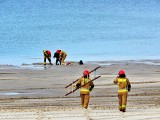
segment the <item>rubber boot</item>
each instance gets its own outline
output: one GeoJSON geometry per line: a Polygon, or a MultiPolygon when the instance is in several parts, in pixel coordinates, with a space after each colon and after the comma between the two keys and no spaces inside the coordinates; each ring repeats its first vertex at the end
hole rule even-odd
{"type": "Polygon", "coordinates": [[[126,109],[122,109],[122,112],[126,112],[126,109]]]}

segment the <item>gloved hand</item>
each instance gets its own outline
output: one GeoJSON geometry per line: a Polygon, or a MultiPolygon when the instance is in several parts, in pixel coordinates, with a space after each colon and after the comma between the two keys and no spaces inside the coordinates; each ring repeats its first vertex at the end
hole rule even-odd
{"type": "Polygon", "coordinates": [[[76,84],[76,88],[79,88],[80,86],[80,84],[76,84]]]}
{"type": "Polygon", "coordinates": [[[92,91],[92,88],[90,86],[89,91],[92,91]]]}
{"type": "Polygon", "coordinates": [[[92,90],[94,87],[95,86],[91,86],[89,89],[89,91],[93,91],[92,90]]]}
{"type": "Polygon", "coordinates": [[[128,91],[129,93],[131,89],[131,85],[129,83],[128,87],[128,91]]]}

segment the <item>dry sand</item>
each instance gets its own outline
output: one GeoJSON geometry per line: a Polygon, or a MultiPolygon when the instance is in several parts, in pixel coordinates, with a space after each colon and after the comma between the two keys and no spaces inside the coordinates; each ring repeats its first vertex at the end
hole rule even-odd
{"type": "MultiPolygon", "coordinates": [[[[18,67],[6,65],[0,66],[0,120],[111,120],[109,119],[116,120],[147,120],[145,119],[154,120],[160,120],[160,61],[158,60],[152,61],[149,60],[145,61],[114,61],[94,62],[86,63],[83,65],[78,65],[77,63],[73,63],[69,66],[58,66],[54,65],[50,66],[48,65],[44,68],[42,64],[25,65],[18,67]],[[82,109],[80,105],[79,90],[71,94],[66,97],[65,94],[67,91],[64,87],[81,76],[84,69],[91,70],[100,65],[103,66],[96,71],[96,75],[101,75],[101,77],[94,81],[95,87],[91,93],[91,96],[89,106],[87,110],[82,109]],[[118,104],[117,91],[117,86],[113,84],[113,80],[117,75],[118,69],[124,69],[131,83],[132,87],[128,97],[127,110],[125,113],[119,112],[117,108],[118,104]]],[[[94,78],[94,73],[92,73],[90,78],[94,78]]]]}

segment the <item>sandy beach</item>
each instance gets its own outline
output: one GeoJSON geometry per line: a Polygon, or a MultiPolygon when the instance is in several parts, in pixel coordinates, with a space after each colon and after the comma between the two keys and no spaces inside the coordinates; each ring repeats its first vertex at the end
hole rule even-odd
{"type": "MultiPolygon", "coordinates": [[[[148,119],[153,120],[159,120],[160,118],[160,60],[146,60],[136,61],[104,61],[98,62],[96,61],[88,62],[83,65],[78,65],[78,63],[74,62],[70,65],[51,65],[53,66],[46,65],[46,67],[40,64],[36,63],[32,64],[33,65],[24,64],[21,66],[1,65],[0,68],[0,120],[123,120],[144,120],[148,119]],[[95,87],[91,93],[91,96],[89,104],[89,108],[85,110],[81,108],[79,94],[79,90],[67,96],[65,96],[68,90],[64,88],[65,86],[78,78],[81,78],[83,70],[88,69],[89,71],[99,66],[102,66],[96,72],[96,76],[101,75],[101,77],[94,81],[95,87]],[[113,85],[113,81],[117,74],[119,69],[124,69],[131,83],[132,87],[128,97],[127,109],[125,113],[119,112],[117,108],[118,106],[117,89],[117,85],[113,85]]],[[[91,73],[91,78],[95,78],[95,72],[91,73]]]]}

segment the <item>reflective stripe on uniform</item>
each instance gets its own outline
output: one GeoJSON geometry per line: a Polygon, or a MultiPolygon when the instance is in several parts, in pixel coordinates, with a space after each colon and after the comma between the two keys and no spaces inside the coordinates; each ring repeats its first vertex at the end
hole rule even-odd
{"type": "Polygon", "coordinates": [[[118,92],[127,92],[127,89],[118,89],[118,92]]]}
{"type": "Polygon", "coordinates": [[[122,106],[118,106],[118,109],[121,110],[122,108],[122,106]]]}
{"type": "Polygon", "coordinates": [[[89,90],[84,88],[81,88],[80,91],[87,92],[89,92],[89,90]]]}
{"type": "Polygon", "coordinates": [[[126,105],[122,105],[122,108],[126,108],[126,105]]]}
{"type": "Polygon", "coordinates": [[[118,82],[122,82],[125,83],[126,82],[126,78],[118,78],[118,82]]]}

